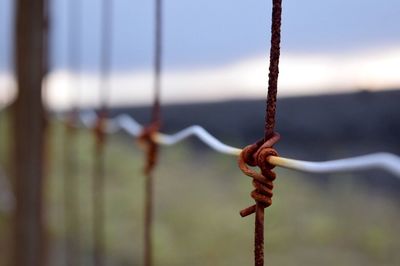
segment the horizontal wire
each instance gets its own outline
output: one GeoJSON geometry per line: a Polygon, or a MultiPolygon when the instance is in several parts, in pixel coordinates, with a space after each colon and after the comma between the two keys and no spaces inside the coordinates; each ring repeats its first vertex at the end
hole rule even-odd
{"type": "Polygon", "coordinates": [[[207,131],[202,127],[198,125],[193,125],[178,132],[172,135],[168,135],[160,133],[156,133],[154,137],[154,141],[164,145],[173,145],[191,136],[195,136],[199,138],[202,142],[206,144],[211,148],[218,152],[226,154],[235,155],[239,155],[242,150],[241,149],[230,146],[223,143],[213,136],[207,131]]]}
{"type": "Polygon", "coordinates": [[[342,172],[359,170],[378,169],[386,170],[400,179],[400,157],[390,153],[382,152],[376,153],[354,157],[342,159],[320,162],[313,162],[290,159],[280,157],[270,156],[268,160],[272,165],[279,166],[300,171],[314,173],[325,173],[342,172]]]}
{"type": "MultiPolygon", "coordinates": [[[[400,178],[400,157],[394,154],[381,152],[383,153],[376,153],[355,157],[343,159],[320,162],[313,162],[297,160],[274,156],[268,156],[268,162],[273,165],[299,171],[313,173],[328,173],[371,169],[375,168],[387,171],[400,178]]],[[[155,133],[153,137],[154,141],[162,145],[170,146],[182,141],[192,136],[196,137],[213,150],[225,154],[237,156],[241,153],[242,149],[230,146],[223,143],[202,127],[198,125],[193,125],[171,135],[160,133],[155,133]]],[[[144,128],[135,119],[125,114],[121,114],[111,119],[107,119],[106,124],[106,132],[112,134],[122,130],[134,137],[138,137],[144,128]]],[[[85,127],[91,128],[95,125],[97,117],[96,112],[90,111],[79,114],[80,120],[85,127]]]]}

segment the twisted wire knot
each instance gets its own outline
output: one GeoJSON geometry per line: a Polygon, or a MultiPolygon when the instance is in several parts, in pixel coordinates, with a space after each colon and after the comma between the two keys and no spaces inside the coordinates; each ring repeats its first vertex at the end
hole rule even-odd
{"type": "Polygon", "coordinates": [[[154,122],[144,128],[138,138],[139,144],[141,144],[141,147],[145,150],[147,157],[146,163],[144,169],[144,171],[146,175],[150,173],[156,164],[157,162],[157,158],[158,146],[153,139],[154,135],[158,132],[160,127],[160,123],[158,122],[154,122]]]}
{"type": "Polygon", "coordinates": [[[105,135],[106,123],[107,112],[106,110],[102,110],[98,112],[97,120],[93,129],[94,131],[95,137],[97,144],[101,145],[102,144],[105,142],[106,134],[105,135]]]}
{"type": "MultiPolygon", "coordinates": [[[[264,208],[268,207],[272,204],[273,188],[273,182],[276,178],[276,174],[272,170],[275,166],[270,164],[267,160],[269,156],[279,156],[273,146],[281,137],[275,132],[271,138],[264,142],[261,140],[244,148],[239,157],[239,162],[238,160],[239,167],[243,173],[253,179],[252,183],[255,189],[251,192],[251,196],[257,203],[261,204],[264,208]],[[260,168],[261,172],[257,172],[248,167],[250,166],[254,167],[256,166],[260,168]]],[[[256,204],[244,209],[239,213],[243,218],[255,212],[256,208],[256,204]]]]}

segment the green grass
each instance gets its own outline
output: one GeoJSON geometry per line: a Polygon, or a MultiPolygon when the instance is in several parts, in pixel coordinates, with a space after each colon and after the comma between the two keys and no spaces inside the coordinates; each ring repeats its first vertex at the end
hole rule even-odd
{"type": "MultiPolygon", "coordinates": [[[[267,265],[327,265],[400,265],[400,254],[397,250],[400,246],[399,202],[389,196],[372,191],[368,187],[358,183],[349,175],[337,175],[335,181],[322,186],[302,174],[279,169],[273,204],[266,212],[265,247],[267,265]]],[[[189,265],[193,266],[216,265],[226,266],[243,265],[252,265],[254,217],[240,218],[239,211],[253,202],[249,195],[252,189],[251,180],[240,172],[236,165],[236,158],[197,150],[192,145],[182,144],[177,146],[161,149],[160,162],[155,175],[155,223],[154,227],[155,265],[189,265]]],[[[142,260],[144,178],[142,174],[143,154],[134,141],[123,134],[109,137],[107,148],[106,215],[107,265],[143,265],[142,260]]],[[[52,123],[49,144],[50,167],[47,182],[47,216],[52,255],[52,265],[63,265],[64,222],[63,211],[63,158],[62,154],[64,131],[60,125],[52,123]]],[[[80,220],[80,233],[74,237],[81,247],[81,259],[84,265],[90,265],[91,243],[91,190],[93,159],[93,138],[87,130],[79,130],[77,139],[75,159],[78,163],[79,186],[71,196],[79,202],[80,220]]],[[[4,216],[0,216],[0,226],[6,227],[1,221],[4,216]]]]}

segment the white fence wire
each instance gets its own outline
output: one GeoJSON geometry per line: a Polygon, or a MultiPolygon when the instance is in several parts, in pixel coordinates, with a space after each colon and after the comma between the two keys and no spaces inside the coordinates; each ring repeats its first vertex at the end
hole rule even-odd
{"type": "MultiPolygon", "coordinates": [[[[350,158],[320,162],[313,162],[297,160],[274,156],[270,156],[268,160],[273,165],[304,172],[317,173],[329,173],[350,171],[371,169],[375,168],[387,171],[400,179],[400,157],[394,154],[382,152],[383,153],[376,153],[350,158]]],[[[230,146],[223,143],[202,127],[197,125],[193,125],[171,135],[160,133],[156,133],[153,137],[154,141],[162,145],[170,146],[182,141],[192,136],[196,137],[212,149],[221,153],[235,156],[239,155],[242,149],[230,146]]],[[[131,117],[125,114],[121,114],[111,119],[106,119],[106,132],[112,134],[121,130],[134,137],[138,137],[144,127],[131,117]]],[[[97,120],[97,116],[95,112],[92,111],[88,112],[84,112],[79,115],[80,120],[83,125],[88,128],[93,128],[97,120]]]]}
{"type": "MultiPolygon", "coordinates": [[[[285,157],[270,156],[268,160],[273,165],[304,172],[317,173],[329,173],[351,171],[371,169],[381,169],[392,173],[395,177],[400,178],[400,157],[394,154],[382,152],[355,157],[343,159],[320,162],[313,162],[283,158],[285,157]]],[[[230,146],[223,143],[202,127],[198,125],[193,125],[171,135],[158,132],[153,136],[153,140],[162,145],[171,146],[184,140],[190,137],[196,137],[212,149],[220,153],[237,156],[241,153],[242,149],[230,146]]],[[[143,126],[127,114],[122,114],[106,120],[106,134],[113,134],[122,131],[133,137],[138,137],[143,130],[143,126]]],[[[2,188],[0,200],[0,212],[8,212],[14,208],[14,198],[7,180],[0,168],[0,188],[2,188]]],[[[90,111],[88,112],[83,112],[79,114],[79,121],[85,128],[93,128],[97,120],[96,112],[90,111]]],[[[61,121],[65,121],[65,117],[60,116],[61,121]]]]}

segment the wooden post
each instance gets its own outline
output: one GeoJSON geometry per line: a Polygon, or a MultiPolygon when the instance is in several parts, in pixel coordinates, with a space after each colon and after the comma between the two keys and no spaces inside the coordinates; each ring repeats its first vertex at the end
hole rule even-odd
{"type": "Polygon", "coordinates": [[[44,20],[45,0],[16,0],[15,29],[15,67],[18,90],[18,95],[13,107],[13,117],[12,121],[13,135],[13,171],[15,184],[16,204],[14,227],[14,238],[15,242],[14,249],[13,266],[41,266],[45,264],[45,242],[43,210],[44,158],[45,124],[45,112],[42,101],[42,82],[46,66],[44,54],[44,42],[45,38],[44,29],[44,20]]]}

